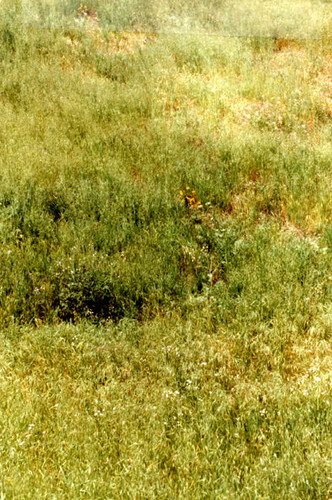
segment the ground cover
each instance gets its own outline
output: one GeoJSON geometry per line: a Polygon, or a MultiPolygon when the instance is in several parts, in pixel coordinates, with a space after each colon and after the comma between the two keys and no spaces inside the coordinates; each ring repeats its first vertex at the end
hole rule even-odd
{"type": "MultiPolygon", "coordinates": [[[[322,23],[314,15],[312,23],[320,37],[224,36],[170,30],[110,32],[106,7],[71,5],[69,13],[77,23],[52,27],[26,20],[28,2],[2,4],[0,27],[0,233],[1,237],[0,336],[0,481],[2,498],[331,498],[331,332],[332,328],[331,51],[327,16],[322,23]]],[[[195,17],[207,23],[206,10],[195,17]]]]}

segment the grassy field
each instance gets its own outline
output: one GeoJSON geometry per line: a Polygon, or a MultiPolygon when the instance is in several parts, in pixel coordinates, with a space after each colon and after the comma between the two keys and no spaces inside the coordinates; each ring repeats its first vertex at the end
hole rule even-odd
{"type": "Polygon", "coordinates": [[[331,499],[332,269],[332,79],[331,8],[329,2],[264,2],[264,14],[251,23],[256,2],[227,2],[211,17],[219,2],[98,2],[80,7],[79,2],[1,1],[0,6],[0,258],[0,499],[290,499],[331,499]]]}

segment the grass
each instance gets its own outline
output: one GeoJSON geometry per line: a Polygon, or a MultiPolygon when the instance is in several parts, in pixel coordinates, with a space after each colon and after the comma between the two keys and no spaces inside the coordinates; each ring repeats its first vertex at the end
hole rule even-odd
{"type": "Polygon", "coordinates": [[[28,329],[9,328],[1,340],[1,402],[2,424],[1,459],[2,489],[6,498],[320,498],[329,498],[330,406],[330,345],[318,327],[299,339],[298,331],[288,331],[288,339],[279,334],[289,328],[287,323],[275,325],[269,332],[249,330],[236,335],[223,328],[206,306],[199,302],[186,320],[173,313],[140,326],[131,320],[117,326],[99,329],[86,324],[28,329]]]}
{"type": "MultiPolygon", "coordinates": [[[[248,498],[331,499],[331,336],[332,326],[331,63],[330,12],[328,3],[292,2],[292,25],[272,39],[269,24],[262,36],[208,36],[208,30],[221,33],[241,6],[234,3],[217,15],[214,30],[208,8],[171,3],[148,6],[138,21],[127,6],[94,2],[79,16],[77,2],[42,4],[4,1],[0,5],[0,140],[0,233],[1,237],[0,334],[0,484],[2,498],[248,498]],[[176,25],[186,12],[192,19],[176,25]],[[321,8],[326,14],[321,20],[316,14],[321,8]],[[298,32],[306,26],[306,38],[298,32]]],[[[282,22],[286,3],[278,6],[282,22]]]]}

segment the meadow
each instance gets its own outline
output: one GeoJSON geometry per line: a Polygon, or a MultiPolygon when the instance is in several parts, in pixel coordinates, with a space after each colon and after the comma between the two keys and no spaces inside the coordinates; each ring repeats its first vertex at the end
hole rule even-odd
{"type": "Polygon", "coordinates": [[[264,2],[264,16],[253,17],[258,2],[224,2],[220,11],[217,2],[143,1],[110,2],[10,1],[0,2],[0,347],[0,498],[7,499],[282,499],[331,499],[332,182],[332,16],[329,1],[264,2]]]}

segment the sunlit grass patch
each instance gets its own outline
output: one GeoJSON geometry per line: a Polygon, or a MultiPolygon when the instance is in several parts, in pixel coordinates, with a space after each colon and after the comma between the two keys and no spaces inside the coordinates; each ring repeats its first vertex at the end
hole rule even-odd
{"type": "MultiPolygon", "coordinates": [[[[238,350],[234,349],[235,341],[222,330],[209,335],[203,334],[209,323],[209,317],[201,307],[200,319],[184,321],[175,316],[169,319],[161,318],[142,327],[124,322],[119,330],[95,330],[83,324],[76,327],[63,326],[55,329],[21,330],[12,329],[1,341],[6,350],[2,354],[0,389],[4,396],[10,390],[13,396],[7,402],[6,411],[10,410],[11,418],[2,420],[2,485],[7,493],[24,495],[32,491],[43,491],[65,497],[75,495],[79,488],[95,496],[121,491],[124,496],[135,495],[139,489],[151,497],[159,495],[180,495],[185,498],[199,498],[207,491],[223,496],[242,497],[243,486],[261,497],[287,493],[291,490],[304,492],[310,498],[312,488],[326,496],[328,489],[328,470],[327,453],[329,445],[327,423],[330,412],[328,364],[331,360],[327,345],[312,338],[292,356],[292,372],[285,371],[287,378],[284,383],[276,370],[263,372],[259,382],[253,378],[238,350]],[[24,476],[26,481],[18,485],[17,479],[24,476]]],[[[270,357],[274,354],[262,346],[256,355],[270,357]]]]}

